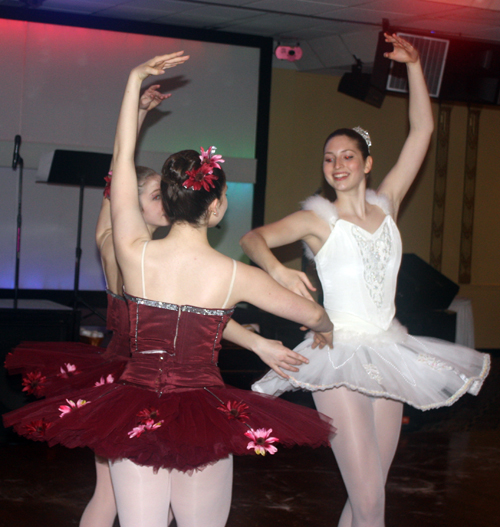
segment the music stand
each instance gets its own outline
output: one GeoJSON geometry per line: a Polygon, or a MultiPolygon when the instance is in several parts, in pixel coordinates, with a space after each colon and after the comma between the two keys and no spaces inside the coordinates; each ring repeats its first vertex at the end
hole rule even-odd
{"type": "Polygon", "coordinates": [[[48,174],[47,183],[74,186],[80,186],[78,215],[77,238],[75,257],[74,289],[73,296],[73,311],[77,310],[78,304],[83,304],[95,314],[105,321],[106,319],[79,297],[79,284],[81,253],[82,255],[81,241],[84,190],[85,186],[102,188],[106,185],[104,178],[108,173],[112,158],[112,154],[64,150],[56,150],[41,160],[41,165],[50,163],[50,168],[48,174]]]}

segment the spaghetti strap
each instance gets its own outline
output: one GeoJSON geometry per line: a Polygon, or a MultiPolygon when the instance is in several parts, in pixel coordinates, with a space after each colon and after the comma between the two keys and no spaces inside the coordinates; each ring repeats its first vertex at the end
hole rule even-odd
{"type": "Polygon", "coordinates": [[[146,295],[145,286],[145,272],[144,270],[145,252],[149,239],[144,244],[142,253],[141,266],[142,286],[142,297],[147,299],[146,295]]]}
{"type": "Polygon", "coordinates": [[[110,290],[109,287],[106,274],[104,270],[105,270],[104,261],[102,257],[102,251],[104,244],[107,239],[112,233],[110,230],[104,237],[100,244],[99,249],[101,264],[101,268],[102,268],[105,281],[106,289],[108,291],[110,290]]]}
{"type": "Polygon", "coordinates": [[[232,292],[236,274],[236,269],[237,267],[236,262],[233,258],[232,263],[233,261],[233,268],[231,280],[227,296],[221,309],[225,309],[230,297],[232,292]]]}

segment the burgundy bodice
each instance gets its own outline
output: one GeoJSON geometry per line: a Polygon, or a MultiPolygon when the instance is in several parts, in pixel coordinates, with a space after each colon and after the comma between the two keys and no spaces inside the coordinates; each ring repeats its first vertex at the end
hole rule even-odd
{"type": "Polygon", "coordinates": [[[129,332],[129,318],[127,304],[123,297],[115,294],[108,290],[107,293],[107,329],[113,332],[112,337],[103,355],[107,357],[122,356],[127,357],[130,355],[129,332]]]}
{"type": "Polygon", "coordinates": [[[212,386],[224,386],[217,364],[223,331],[235,309],[208,309],[189,306],[180,306],[163,302],[153,301],[126,295],[128,306],[130,326],[130,347],[132,356],[120,381],[141,385],[160,393],[182,389],[191,389],[212,386]]]}

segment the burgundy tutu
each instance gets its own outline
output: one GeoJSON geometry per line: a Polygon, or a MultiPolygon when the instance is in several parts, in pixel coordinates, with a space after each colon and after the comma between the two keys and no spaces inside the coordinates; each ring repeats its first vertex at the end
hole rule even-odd
{"type": "Polygon", "coordinates": [[[128,311],[125,299],[107,290],[108,307],[107,312],[107,329],[113,332],[112,338],[107,348],[100,347],[78,342],[35,342],[25,341],[20,344],[6,357],[5,366],[10,374],[23,373],[24,391],[39,397],[47,395],[55,395],[67,392],[71,390],[92,386],[102,378],[106,379],[111,375],[115,380],[121,374],[125,365],[125,359],[130,355],[128,311]]]}
{"type": "Polygon", "coordinates": [[[296,445],[327,446],[334,431],[329,419],[315,411],[274,397],[223,385],[217,363],[222,333],[232,313],[229,309],[207,309],[176,305],[128,297],[132,354],[121,377],[115,382],[74,391],[70,394],[51,397],[6,414],[4,420],[6,426],[13,426],[17,432],[29,438],[72,447],[89,446],[97,454],[112,460],[127,458],[138,464],[160,468],[173,468],[184,471],[200,468],[232,454],[248,455],[296,445]]]}

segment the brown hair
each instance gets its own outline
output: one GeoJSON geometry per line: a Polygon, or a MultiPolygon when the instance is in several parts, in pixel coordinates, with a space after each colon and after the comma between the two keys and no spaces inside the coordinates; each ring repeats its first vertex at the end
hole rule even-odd
{"type": "Polygon", "coordinates": [[[166,215],[170,223],[181,222],[186,222],[197,226],[206,214],[209,206],[216,199],[220,199],[226,184],[226,179],[223,169],[213,168],[213,174],[218,178],[213,180],[214,188],[210,187],[208,191],[203,188],[199,190],[187,189],[182,185],[188,178],[185,172],[198,169],[201,165],[199,153],[193,150],[184,150],[171,155],[165,162],[162,169],[161,189],[163,205],[166,215]]]}

